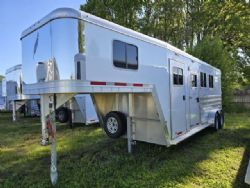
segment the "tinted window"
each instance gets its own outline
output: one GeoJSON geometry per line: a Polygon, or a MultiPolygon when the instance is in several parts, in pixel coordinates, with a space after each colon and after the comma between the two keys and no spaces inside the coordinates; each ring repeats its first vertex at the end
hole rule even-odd
{"type": "Polygon", "coordinates": [[[113,41],[113,61],[115,66],[120,67],[124,67],[125,69],[126,65],[126,47],[125,43],[124,43],[120,41],[113,41]]]}
{"type": "Polygon", "coordinates": [[[15,85],[15,94],[19,93],[18,92],[17,89],[17,85],[15,85]]]}
{"type": "Polygon", "coordinates": [[[173,67],[173,83],[176,85],[178,85],[178,71],[177,67],[173,67]]]}
{"type": "Polygon", "coordinates": [[[137,56],[138,53],[137,52],[137,47],[133,46],[134,45],[127,44],[126,47],[126,57],[128,68],[135,69],[139,68],[138,67],[137,56]]]}
{"type": "Polygon", "coordinates": [[[197,75],[192,74],[191,77],[191,83],[192,87],[197,87],[197,75]]]}
{"type": "Polygon", "coordinates": [[[214,87],[213,84],[213,76],[211,75],[209,75],[209,88],[213,88],[214,87]]]}
{"type": "Polygon", "coordinates": [[[202,87],[206,87],[206,73],[201,72],[200,75],[200,86],[202,87]]]}
{"type": "Polygon", "coordinates": [[[79,60],[77,63],[77,80],[80,80],[81,78],[81,64],[79,60]]]}
{"type": "Polygon", "coordinates": [[[183,85],[183,69],[177,67],[173,67],[173,84],[176,85],[183,85]]]}
{"type": "Polygon", "coordinates": [[[120,41],[114,40],[113,43],[113,62],[116,67],[126,68],[131,69],[138,69],[138,48],[135,46],[134,45],[125,43],[120,41]]]}

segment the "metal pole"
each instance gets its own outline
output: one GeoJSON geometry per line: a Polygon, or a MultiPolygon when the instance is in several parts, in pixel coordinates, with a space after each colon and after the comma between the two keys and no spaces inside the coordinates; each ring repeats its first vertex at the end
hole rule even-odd
{"type": "Polygon", "coordinates": [[[133,141],[132,132],[132,117],[134,113],[133,110],[133,95],[134,94],[130,93],[128,95],[128,110],[127,125],[127,135],[128,149],[128,153],[132,153],[132,145],[133,141]]]}
{"type": "Polygon", "coordinates": [[[40,100],[40,104],[41,118],[41,122],[42,126],[41,130],[42,132],[41,145],[44,146],[48,145],[49,143],[49,138],[47,126],[46,121],[46,111],[45,109],[47,104],[45,103],[49,101],[46,101],[45,98],[46,96],[45,95],[41,95],[40,100]]]}
{"type": "Polygon", "coordinates": [[[16,120],[16,103],[13,99],[12,104],[12,114],[13,122],[17,121],[16,120]]]}
{"type": "Polygon", "coordinates": [[[57,181],[58,177],[57,168],[57,161],[56,144],[56,126],[55,119],[56,101],[56,96],[55,94],[52,96],[50,96],[49,105],[49,115],[47,123],[47,125],[51,139],[51,160],[50,175],[52,184],[55,185],[57,181]]]}
{"type": "Polygon", "coordinates": [[[69,119],[68,123],[71,129],[72,127],[73,129],[73,121],[72,121],[75,116],[73,109],[73,98],[69,100],[69,108],[67,112],[68,112],[68,115],[69,119]]]}
{"type": "Polygon", "coordinates": [[[127,117],[127,137],[128,149],[128,153],[132,153],[132,139],[131,130],[132,132],[131,127],[131,118],[129,117],[127,117]]]}

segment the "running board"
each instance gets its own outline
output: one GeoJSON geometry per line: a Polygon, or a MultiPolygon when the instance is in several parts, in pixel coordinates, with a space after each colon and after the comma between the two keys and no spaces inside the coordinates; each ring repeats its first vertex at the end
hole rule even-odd
{"type": "Polygon", "coordinates": [[[202,130],[210,126],[210,124],[201,124],[203,125],[198,125],[194,128],[193,128],[187,132],[180,136],[170,141],[170,145],[175,145],[189,137],[202,130]]]}

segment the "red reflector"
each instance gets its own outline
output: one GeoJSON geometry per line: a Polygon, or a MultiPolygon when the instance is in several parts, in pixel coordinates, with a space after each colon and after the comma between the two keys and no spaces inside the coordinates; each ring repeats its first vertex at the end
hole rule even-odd
{"type": "Polygon", "coordinates": [[[134,85],[133,83],[133,86],[138,87],[142,87],[144,85],[142,84],[135,83],[134,85]]]}
{"type": "Polygon", "coordinates": [[[90,84],[93,85],[106,85],[106,82],[101,82],[91,81],[90,84]]]}
{"type": "Polygon", "coordinates": [[[115,82],[114,85],[117,86],[128,86],[126,85],[128,84],[124,83],[115,82]]]}

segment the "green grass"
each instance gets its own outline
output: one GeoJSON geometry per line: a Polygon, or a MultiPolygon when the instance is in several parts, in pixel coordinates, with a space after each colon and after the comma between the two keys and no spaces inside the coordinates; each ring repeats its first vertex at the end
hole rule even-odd
{"type": "MultiPolygon", "coordinates": [[[[108,138],[98,126],[79,126],[69,130],[67,126],[62,124],[58,125],[58,166],[59,178],[56,187],[103,187],[107,188],[116,187],[141,187],[145,188],[164,187],[213,187],[217,188],[222,187],[237,187],[242,188],[247,186],[244,182],[244,178],[249,159],[250,149],[250,118],[249,114],[225,114],[226,124],[224,129],[216,132],[208,128],[176,146],[168,148],[161,146],[139,142],[134,148],[134,153],[131,155],[127,153],[127,144],[126,139],[113,140],[108,138]]],[[[11,115],[7,113],[0,113],[0,187],[51,187],[49,172],[50,166],[50,146],[43,147],[39,145],[40,133],[40,123],[38,118],[21,118],[15,123],[11,123],[11,115]]]]}

